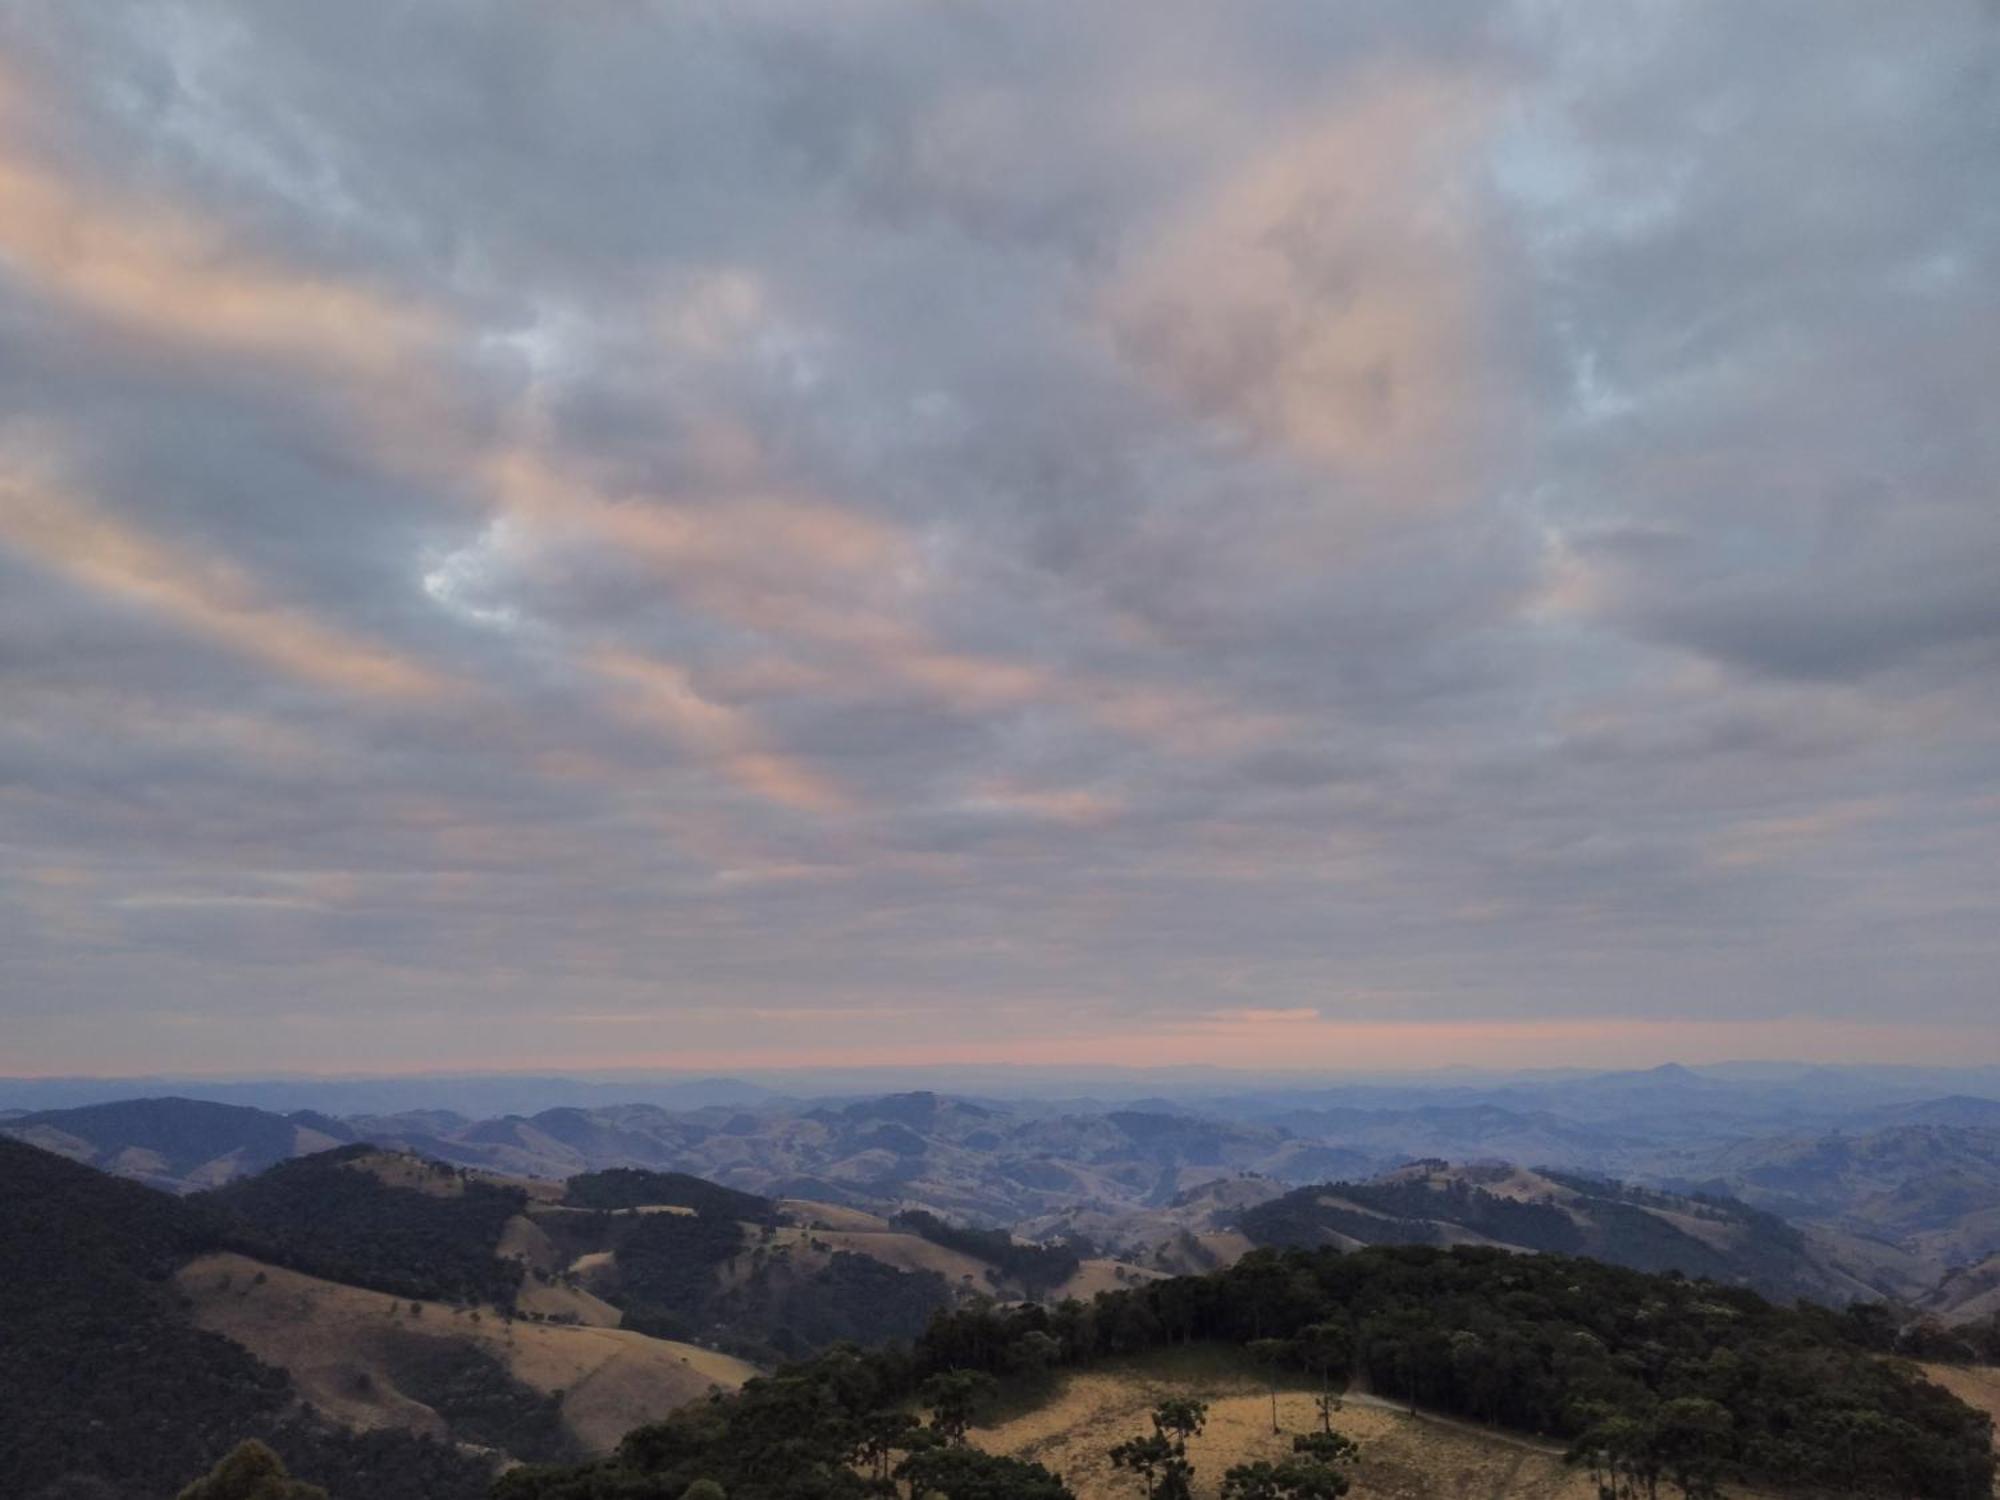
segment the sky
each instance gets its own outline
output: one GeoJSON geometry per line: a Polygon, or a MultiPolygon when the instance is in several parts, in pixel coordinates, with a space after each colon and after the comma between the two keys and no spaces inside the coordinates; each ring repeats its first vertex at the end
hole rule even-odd
{"type": "Polygon", "coordinates": [[[295,4],[0,0],[0,1073],[1066,1063],[1314,1068],[1647,1064],[1743,1057],[1995,1063],[2000,1041],[2000,7],[1981,3],[1090,3],[295,4]]]}

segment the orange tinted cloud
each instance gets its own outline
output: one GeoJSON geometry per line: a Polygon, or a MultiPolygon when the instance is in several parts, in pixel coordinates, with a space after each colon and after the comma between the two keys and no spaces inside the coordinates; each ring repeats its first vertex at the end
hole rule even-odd
{"type": "Polygon", "coordinates": [[[249,580],[223,560],[191,556],[31,476],[0,470],[0,546],[99,594],[127,602],[235,654],[253,659],[295,678],[366,698],[437,699],[454,691],[444,679],[387,648],[321,624],[301,612],[264,600],[249,580]]]}
{"type": "Polygon", "coordinates": [[[676,504],[671,498],[645,494],[618,496],[607,493],[576,467],[563,465],[543,450],[522,444],[474,456],[477,479],[526,533],[550,540],[585,539],[698,579],[726,568],[726,576],[782,583],[804,573],[890,575],[913,564],[907,540],[892,528],[836,506],[807,497],[752,494],[706,504],[676,504]]]}
{"type": "MultiPolygon", "coordinates": [[[[432,345],[444,329],[435,314],[330,277],[313,275],[245,253],[222,226],[184,209],[94,192],[0,140],[0,264],[47,295],[81,307],[97,317],[150,336],[243,354],[274,355],[372,378],[396,378],[411,357],[432,345]]],[[[14,115],[26,113],[19,83],[0,73],[0,128],[14,115]]]]}
{"type": "MultiPolygon", "coordinates": [[[[184,209],[87,190],[19,151],[0,147],[0,263],[48,297],[140,336],[288,363],[332,380],[363,425],[367,450],[377,462],[444,485],[505,517],[515,557],[530,563],[541,549],[581,544],[652,568],[699,610],[811,658],[792,670],[814,690],[859,696],[900,685],[972,715],[1050,704],[1109,730],[1194,755],[1227,751],[1268,732],[1193,690],[1108,681],[949,646],[918,618],[938,579],[917,539],[903,528],[761,479],[761,456],[749,434],[721,419],[697,426],[689,451],[720,456],[722,495],[627,494],[598,481],[584,461],[534,437],[530,420],[496,446],[454,409],[431,364],[454,330],[441,311],[246,252],[221,224],[184,209]]],[[[165,546],[103,519],[33,517],[16,501],[23,547],[94,587],[147,601],[194,631],[305,677],[368,693],[413,695],[436,687],[419,669],[295,615],[251,604],[256,591],[237,573],[167,554],[165,546]]],[[[787,805],[831,807],[842,801],[825,782],[766,750],[738,722],[726,734],[677,688],[646,697],[688,742],[707,746],[739,783],[787,805]]],[[[740,274],[716,273],[692,289],[665,334],[710,350],[754,325],[768,291],[740,274]]],[[[12,88],[0,77],[0,118],[12,88]]]]}
{"type": "Polygon", "coordinates": [[[1464,499],[1468,475],[1456,467],[1480,404],[1476,259],[1467,209],[1456,194],[1484,95],[1459,77],[1403,69],[1351,88],[1331,112],[1308,122],[1187,206],[1108,294],[1103,310],[1120,351],[1145,378],[1199,414],[1223,418],[1300,458],[1361,482],[1373,502],[1420,508],[1464,499]]]}
{"type": "Polygon", "coordinates": [[[588,665],[620,691],[616,706],[630,719],[665,731],[671,739],[700,758],[715,765],[736,784],[762,798],[787,807],[814,812],[836,812],[848,805],[845,795],[829,781],[795,760],[768,748],[748,714],[700,695],[684,668],[616,648],[603,648],[589,654],[588,665]]]}
{"type": "Polygon", "coordinates": [[[1078,826],[1089,826],[1107,822],[1116,817],[1124,805],[1119,800],[1084,788],[1035,788],[1002,780],[983,782],[976,787],[969,801],[970,807],[1022,813],[1045,821],[1078,826]]]}
{"type": "MultiPolygon", "coordinates": [[[[817,669],[767,658],[764,676],[831,693],[874,690],[884,681],[903,685],[969,714],[1041,704],[1066,708],[1103,727],[1189,754],[1221,753],[1270,737],[1283,727],[1269,716],[1248,716],[1198,691],[1069,674],[1036,664],[954,649],[936,639],[915,616],[929,593],[939,586],[914,537],[892,525],[812,496],[758,491],[688,504],[666,495],[608,493],[580,468],[525,442],[473,458],[474,477],[507,515],[517,548],[531,558],[537,546],[584,543],[645,566],[673,582],[679,595],[720,619],[828,662],[817,669]]],[[[736,468],[754,471],[755,464],[738,457],[736,468]]]]}

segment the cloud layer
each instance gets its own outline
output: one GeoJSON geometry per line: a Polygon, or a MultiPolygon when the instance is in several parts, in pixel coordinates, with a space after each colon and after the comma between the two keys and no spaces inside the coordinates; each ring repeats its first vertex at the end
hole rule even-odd
{"type": "Polygon", "coordinates": [[[486,13],[431,5],[27,4],[0,15],[0,1071],[648,1064],[891,1056],[1283,1063],[1621,1060],[1780,1046],[1800,1054],[2000,1059],[2000,422],[1999,12],[1967,1],[1910,18],[1867,3],[1739,6],[593,5],[486,13]]]}

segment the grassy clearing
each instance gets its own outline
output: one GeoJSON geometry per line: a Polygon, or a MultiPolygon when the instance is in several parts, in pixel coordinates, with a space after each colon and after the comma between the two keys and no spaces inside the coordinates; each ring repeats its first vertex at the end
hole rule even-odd
{"type": "MultiPolygon", "coordinates": [[[[1272,1402],[1263,1372],[1235,1348],[1196,1345],[1118,1361],[1060,1378],[1052,1395],[1027,1409],[1005,1408],[971,1437],[983,1449],[1039,1461],[1062,1475],[1082,1500],[1140,1500],[1144,1490],[1135,1477],[1113,1469],[1106,1454],[1114,1443],[1149,1430],[1148,1415],[1154,1404],[1170,1396],[1193,1396],[1210,1404],[1206,1430],[1189,1445],[1199,1500],[1217,1496],[1224,1471],[1237,1464],[1287,1455],[1293,1435],[1317,1428],[1312,1389],[1281,1379],[1277,1400],[1280,1434],[1271,1433],[1272,1402]]],[[[1399,1412],[1353,1405],[1338,1414],[1335,1425],[1362,1446],[1353,1494],[1361,1500],[1501,1500],[1594,1500],[1587,1477],[1566,1469],[1558,1458],[1500,1438],[1447,1427],[1399,1412]]]]}

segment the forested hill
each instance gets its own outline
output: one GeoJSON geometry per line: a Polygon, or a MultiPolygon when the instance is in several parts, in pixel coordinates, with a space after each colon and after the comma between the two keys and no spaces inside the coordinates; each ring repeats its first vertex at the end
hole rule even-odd
{"type": "MultiPolygon", "coordinates": [[[[1693,1495],[1729,1480],[1811,1495],[1989,1500],[1994,1476],[1991,1420],[1867,1345],[1867,1321],[1819,1309],[1782,1309],[1745,1290],[1555,1255],[1522,1256],[1486,1247],[1257,1251],[1226,1272],[1156,1282],[1053,1308],[976,1306],[939,1317],[911,1351],[836,1351],[629,1435],[615,1458],[585,1467],[514,1470],[495,1486],[501,1500],[672,1500],[698,1479],[717,1481],[732,1500],[860,1500],[872,1491],[855,1460],[935,1441],[911,1432],[901,1410],[920,1395],[950,1419],[968,1372],[1031,1381],[1037,1372],[1196,1339],[1242,1344],[1337,1385],[1361,1378],[1373,1391],[1439,1411],[1569,1441],[1579,1462],[1648,1494],[1664,1480],[1693,1495]]],[[[1008,1471],[1005,1481],[1056,1495],[1053,1478],[1008,1471]]],[[[1015,1493],[997,1484],[966,1493],[1015,1493]]]]}
{"type": "Polygon", "coordinates": [[[211,1205],[179,1200],[22,1143],[0,1139],[0,1404],[0,1452],[7,1496],[63,1495],[102,1500],[158,1500],[210,1468],[242,1438],[261,1437],[283,1456],[293,1473],[326,1487],[337,1500],[474,1500],[484,1493],[488,1465],[400,1431],[355,1435],[329,1427],[298,1406],[283,1375],[227,1340],[184,1319],[167,1279],[193,1255],[235,1245],[234,1232],[211,1205]]]}
{"type": "Polygon", "coordinates": [[[524,1275],[520,1263],[497,1254],[503,1228],[527,1203],[519,1187],[484,1181],[459,1169],[403,1157],[421,1188],[385,1181],[367,1167],[384,1156],[367,1145],[352,1145],[280,1163],[263,1173],[190,1200],[233,1220],[263,1258],[323,1278],[409,1297],[510,1307],[524,1275]]]}
{"type": "Polygon", "coordinates": [[[355,1138],[342,1123],[309,1113],[286,1117],[253,1108],[186,1098],[168,1097],[135,1099],[24,1115],[8,1120],[0,1133],[171,1192],[210,1187],[256,1172],[298,1154],[321,1150],[355,1138]]]}
{"type": "Polygon", "coordinates": [[[1838,1304],[1866,1290],[1818,1262],[1801,1231],[1771,1215],[1730,1199],[1674,1195],[1552,1171],[1534,1172],[1503,1165],[1451,1167],[1441,1162],[1419,1162],[1371,1181],[1331,1183],[1302,1188],[1244,1210],[1237,1223],[1258,1245],[1349,1248],[1372,1244],[1489,1244],[1518,1250],[1582,1255],[1638,1270],[1681,1273],[1747,1287],[1784,1302],[1801,1296],[1838,1304]]]}
{"type": "Polygon", "coordinates": [[[725,1217],[752,1224],[775,1224],[781,1217],[773,1200],[732,1189],[685,1173],[629,1168],[616,1168],[578,1174],[566,1180],[564,1204],[595,1210],[615,1210],[654,1206],[678,1206],[702,1216],[725,1217]]]}

